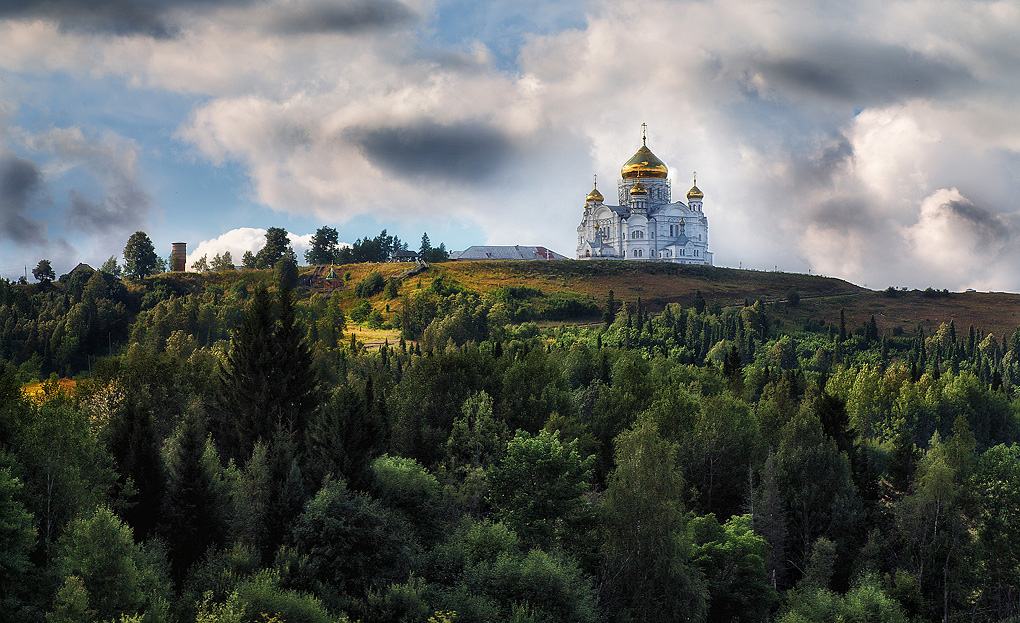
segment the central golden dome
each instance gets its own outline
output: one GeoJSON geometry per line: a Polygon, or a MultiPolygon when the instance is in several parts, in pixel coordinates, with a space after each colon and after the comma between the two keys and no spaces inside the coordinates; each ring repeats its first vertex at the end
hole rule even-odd
{"type": "Polygon", "coordinates": [[[647,146],[643,144],[633,157],[624,164],[621,170],[621,175],[623,179],[645,178],[655,178],[666,179],[668,172],[667,166],[659,158],[655,156],[647,146]]]}

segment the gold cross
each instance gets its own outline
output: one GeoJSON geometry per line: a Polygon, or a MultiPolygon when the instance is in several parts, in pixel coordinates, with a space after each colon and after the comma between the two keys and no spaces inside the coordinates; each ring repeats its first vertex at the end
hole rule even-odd
{"type": "Polygon", "coordinates": [[[594,188],[598,189],[597,188],[597,174],[596,174],[592,177],[594,177],[594,188]]]}
{"type": "Polygon", "coordinates": [[[646,143],[646,131],[647,125],[646,123],[642,123],[642,135],[643,145],[647,144],[646,143]]]}

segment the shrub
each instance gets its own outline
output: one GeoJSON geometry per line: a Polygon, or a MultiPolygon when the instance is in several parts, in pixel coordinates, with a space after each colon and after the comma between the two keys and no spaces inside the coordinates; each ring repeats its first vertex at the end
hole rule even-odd
{"type": "Polygon", "coordinates": [[[371,313],[371,307],[367,300],[358,303],[350,312],[350,317],[353,322],[360,323],[365,322],[371,313]]]}
{"type": "Polygon", "coordinates": [[[372,271],[366,277],[356,284],[355,289],[355,295],[360,298],[367,298],[382,291],[385,286],[385,281],[380,273],[376,271],[372,271]]]}

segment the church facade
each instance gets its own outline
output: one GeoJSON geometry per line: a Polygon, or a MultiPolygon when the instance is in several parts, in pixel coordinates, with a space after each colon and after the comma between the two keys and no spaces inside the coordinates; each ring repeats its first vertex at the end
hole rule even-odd
{"type": "Polygon", "coordinates": [[[686,195],[687,203],[672,202],[667,166],[652,153],[644,136],[643,145],[623,166],[618,184],[618,205],[608,205],[597,186],[586,196],[583,219],[578,227],[577,259],[618,259],[712,265],[712,253],[708,251],[708,221],[702,210],[703,193],[696,187],[696,180],[686,195]]]}

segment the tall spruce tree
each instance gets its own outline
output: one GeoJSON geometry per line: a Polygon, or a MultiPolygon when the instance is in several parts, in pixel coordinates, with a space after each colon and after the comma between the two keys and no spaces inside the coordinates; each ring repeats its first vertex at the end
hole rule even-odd
{"type": "Polygon", "coordinates": [[[310,419],[320,400],[317,377],[312,364],[312,355],[304,338],[306,330],[297,323],[292,292],[290,288],[282,288],[279,293],[279,316],[271,341],[274,356],[272,378],[275,387],[272,405],[275,409],[275,416],[281,427],[292,433],[298,441],[303,439],[310,419]]]}
{"type": "Polygon", "coordinates": [[[274,323],[271,297],[262,285],[256,288],[246,308],[244,318],[232,335],[231,344],[220,376],[221,384],[216,398],[213,432],[224,456],[245,463],[259,438],[267,442],[276,428],[269,406],[274,402],[274,393],[280,389],[274,382],[277,351],[272,347],[274,323]]]}
{"type": "Polygon", "coordinates": [[[130,505],[122,511],[123,518],[133,529],[136,536],[140,541],[148,538],[154,530],[158,521],[165,484],[165,476],[161,459],[159,443],[156,437],[151,413],[136,400],[128,400],[111,419],[106,429],[108,448],[115,461],[119,475],[118,486],[122,493],[128,489],[128,478],[137,492],[127,500],[130,505]]]}
{"type": "Polygon", "coordinates": [[[319,402],[317,377],[313,369],[311,353],[304,339],[305,331],[296,320],[292,293],[289,288],[281,288],[279,296],[279,318],[274,318],[271,297],[263,286],[256,289],[247,306],[244,319],[232,336],[231,347],[221,374],[221,382],[215,405],[216,419],[214,434],[225,456],[246,463],[255,445],[261,439],[272,448],[274,439],[282,430],[292,435],[298,444],[297,456],[303,455],[303,443],[308,423],[319,402]]]}
{"type": "Polygon", "coordinates": [[[423,258],[427,255],[432,251],[432,246],[427,231],[422,236],[421,244],[419,250],[419,257],[423,258]]]}
{"type": "Polygon", "coordinates": [[[208,438],[200,416],[188,412],[170,440],[166,454],[167,487],[163,505],[163,515],[159,533],[166,544],[175,581],[183,581],[189,568],[203,556],[210,547],[220,544],[226,535],[226,518],[224,514],[228,501],[217,454],[208,438]]]}

